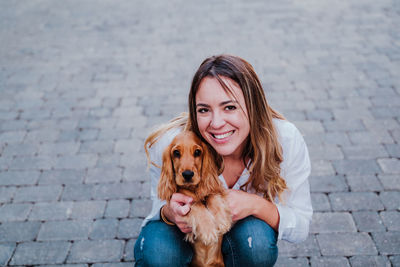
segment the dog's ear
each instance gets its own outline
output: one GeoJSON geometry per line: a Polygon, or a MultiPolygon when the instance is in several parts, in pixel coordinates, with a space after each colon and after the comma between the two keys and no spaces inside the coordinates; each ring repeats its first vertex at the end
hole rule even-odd
{"type": "Polygon", "coordinates": [[[203,153],[202,163],[201,176],[201,181],[199,184],[199,195],[203,196],[207,196],[211,193],[222,193],[223,187],[218,177],[218,170],[214,158],[210,152],[206,144],[202,143],[203,153]]]}
{"type": "Polygon", "coordinates": [[[173,167],[173,163],[171,159],[170,152],[172,145],[170,145],[164,150],[162,158],[162,166],[160,179],[158,185],[158,196],[161,200],[165,200],[170,201],[171,198],[173,193],[177,192],[177,186],[175,182],[175,176],[173,167]]]}

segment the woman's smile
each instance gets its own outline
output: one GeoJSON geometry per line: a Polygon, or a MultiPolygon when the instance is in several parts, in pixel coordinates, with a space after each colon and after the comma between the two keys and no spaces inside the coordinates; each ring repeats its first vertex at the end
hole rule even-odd
{"type": "Polygon", "coordinates": [[[212,135],[215,139],[220,140],[225,139],[230,136],[234,133],[234,130],[224,133],[220,134],[213,133],[215,134],[212,134],[212,135]]]}

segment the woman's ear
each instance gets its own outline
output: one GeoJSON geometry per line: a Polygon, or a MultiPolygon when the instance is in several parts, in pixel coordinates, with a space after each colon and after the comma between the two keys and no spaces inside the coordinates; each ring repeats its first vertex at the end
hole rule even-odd
{"type": "Polygon", "coordinates": [[[175,176],[174,172],[173,165],[170,154],[171,145],[169,145],[164,151],[162,157],[162,163],[161,174],[160,179],[158,185],[158,196],[161,200],[165,200],[169,201],[171,198],[173,193],[177,192],[177,186],[175,182],[175,176]]]}

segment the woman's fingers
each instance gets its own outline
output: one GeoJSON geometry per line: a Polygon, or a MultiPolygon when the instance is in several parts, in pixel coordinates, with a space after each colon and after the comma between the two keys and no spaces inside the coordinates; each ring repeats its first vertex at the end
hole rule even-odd
{"type": "Polygon", "coordinates": [[[178,225],[177,223],[178,228],[184,233],[188,233],[192,232],[192,228],[185,223],[183,224],[178,225]]]}
{"type": "Polygon", "coordinates": [[[179,203],[182,205],[188,204],[191,205],[193,201],[193,198],[190,197],[180,193],[174,193],[172,196],[171,201],[179,203]]]}
{"type": "Polygon", "coordinates": [[[189,214],[190,208],[190,204],[186,204],[182,205],[181,203],[171,201],[171,203],[170,205],[172,210],[174,214],[179,216],[183,216],[187,215],[188,212],[189,214]]]}
{"type": "Polygon", "coordinates": [[[176,214],[180,216],[184,216],[190,211],[190,207],[193,201],[193,199],[183,194],[178,193],[174,193],[171,199],[170,204],[171,202],[171,207],[176,214]]]}

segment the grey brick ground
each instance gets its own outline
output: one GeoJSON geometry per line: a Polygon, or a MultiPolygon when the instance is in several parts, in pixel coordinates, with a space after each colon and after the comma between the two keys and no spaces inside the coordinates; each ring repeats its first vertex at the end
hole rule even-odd
{"type": "Polygon", "coordinates": [[[93,224],[92,229],[90,233],[89,238],[94,240],[95,239],[101,240],[102,239],[114,239],[117,235],[118,220],[114,219],[106,219],[102,220],[96,220],[93,224]]]}
{"type": "Polygon", "coordinates": [[[5,204],[0,207],[0,217],[2,221],[2,222],[15,221],[25,221],[30,213],[32,208],[32,204],[5,204]]]}
{"type": "Polygon", "coordinates": [[[369,211],[358,211],[352,213],[354,219],[356,224],[359,231],[364,232],[384,232],[386,229],[382,219],[377,212],[369,211]]]}
{"type": "Polygon", "coordinates": [[[9,243],[0,243],[0,264],[4,266],[6,265],[11,258],[15,249],[16,245],[17,244],[13,243],[7,242],[9,243]]]}
{"type": "Polygon", "coordinates": [[[310,229],[310,233],[329,233],[356,232],[357,229],[351,215],[347,213],[314,213],[312,223],[310,229]]]}
{"type": "MultiPolygon", "coordinates": [[[[387,267],[391,266],[391,264],[388,258],[384,256],[354,256],[350,258],[350,262],[352,266],[360,266],[358,267],[365,266],[387,266],[387,267]]],[[[392,260],[393,266],[397,266],[394,262],[392,260]]]]}
{"type": "Polygon", "coordinates": [[[394,211],[389,211],[387,212],[381,212],[380,215],[382,218],[383,222],[389,231],[400,231],[400,225],[399,223],[400,219],[400,215],[398,212],[394,211]]]}
{"type": "Polygon", "coordinates": [[[21,187],[17,190],[13,200],[15,203],[22,202],[54,202],[58,200],[61,194],[62,190],[62,186],[60,185],[45,185],[43,186],[37,186],[21,187]]]}
{"type": "Polygon", "coordinates": [[[74,204],[71,213],[71,218],[78,219],[84,218],[87,219],[95,219],[103,217],[105,209],[106,202],[104,201],[81,201],[79,202],[74,202],[74,204]]]}
{"type": "Polygon", "coordinates": [[[7,242],[9,241],[16,242],[31,241],[35,239],[36,239],[41,223],[39,222],[5,222],[0,225],[0,242],[7,242]]]}
{"type": "Polygon", "coordinates": [[[35,204],[29,216],[29,220],[34,221],[43,221],[62,220],[66,220],[70,218],[70,213],[71,215],[73,204],[75,203],[71,202],[52,202],[50,203],[35,203],[35,204]]]}
{"type": "Polygon", "coordinates": [[[314,211],[314,212],[323,211],[330,211],[331,209],[329,200],[326,194],[314,193],[311,195],[312,204],[314,211]]]}
{"type": "Polygon", "coordinates": [[[72,247],[69,255],[67,261],[69,263],[95,262],[108,262],[117,261],[121,260],[123,249],[124,241],[120,240],[101,240],[97,241],[79,241],[74,243],[72,247]]]}
{"type": "Polygon", "coordinates": [[[133,248],[143,219],[151,209],[149,180],[142,143],[152,128],[186,110],[187,93],[193,73],[203,59],[214,54],[229,53],[241,56],[252,63],[264,86],[270,104],[298,126],[308,144],[312,162],[311,195],[315,212],[308,239],[299,245],[280,240],[278,266],[400,266],[399,236],[400,192],[400,81],[399,77],[400,59],[398,25],[400,6],[396,1],[278,1],[266,3],[262,1],[204,1],[200,4],[178,0],[167,1],[97,1],[95,5],[89,2],[34,0],[0,2],[0,200],[0,265],[89,267],[112,266],[133,266],[133,248]]]}
{"type": "Polygon", "coordinates": [[[393,232],[377,233],[373,233],[373,237],[376,243],[376,245],[382,255],[389,255],[398,254],[398,250],[400,242],[400,232],[392,231],[393,232]]]}
{"type": "Polygon", "coordinates": [[[308,259],[304,257],[294,258],[283,257],[279,257],[275,265],[275,266],[280,267],[290,266],[295,267],[301,267],[310,266],[309,261],[308,259]]]}
{"type": "Polygon", "coordinates": [[[321,234],[317,236],[318,242],[321,249],[321,254],[325,256],[342,256],[365,255],[377,255],[378,253],[374,243],[369,235],[365,233],[343,233],[338,234],[321,234]],[[338,246],[336,242],[342,242],[341,246],[338,246]]]}
{"type": "Polygon", "coordinates": [[[10,265],[25,265],[48,264],[59,264],[64,262],[67,256],[68,252],[70,248],[70,243],[63,241],[59,241],[55,242],[32,242],[20,243],[17,247],[15,252],[10,262],[10,265]]]}
{"type": "Polygon", "coordinates": [[[120,218],[125,218],[128,216],[130,207],[130,202],[127,200],[122,200],[124,199],[120,200],[111,200],[107,202],[107,205],[105,213],[105,217],[120,218]]]}
{"type": "Polygon", "coordinates": [[[64,240],[84,240],[88,238],[89,232],[92,222],[88,220],[80,220],[82,221],[74,220],[70,220],[66,221],[49,221],[42,224],[37,240],[41,241],[64,240]]]}
{"type": "Polygon", "coordinates": [[[348,192],[344,193],[333,193],[329,195],[333,210],[340,211],[359,211],[374,210],[378,211],[384,209],[384,205],[380,202],[379,198],[375,193],[369,192],[348,192]]]}
{"type": "Polygon", "coordinates": [[[320,267],[327,266],[325,267],[332,266],[350,266],[347,258],[343,257],[314,257],[312,258],[311,259],[311,266],[316,266],[320,267]]]}
{"type": "Polygon", "coordinates": [[[36,171],[5,171],[0,173],[0,186],[15,185],[32,185],[36,183],[40,174],[40,172],[36,171]]]}
{"type": "Polygon", "coordinates": [[[49,171],[44,171],[41,175],[39,179],[39,184],[81,184],[86,174],[87,173],[83,170],[53,170],[49,171]]]}

